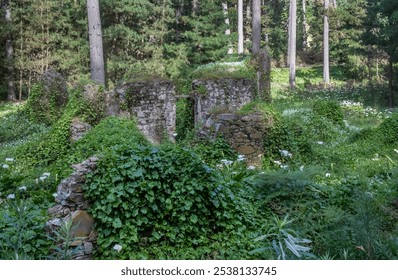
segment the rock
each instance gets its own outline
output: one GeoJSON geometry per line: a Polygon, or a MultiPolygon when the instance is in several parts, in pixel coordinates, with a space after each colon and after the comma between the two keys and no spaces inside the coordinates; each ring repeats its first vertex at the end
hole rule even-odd
{"type": "Polygon", "coordinates": [[[62,217],[65,209],[62,205],[61,205],[58,204],[54,206],[48,209],[48,211],[49,215],[50,215],[57,218],[62,217]]]}
{"type": "Polygon", "coordinates": [[[256,151],[255,150],[252,146],[242,146],[238,147],[238,150],[239,154],[243,155],[247,155],[252,154],[256,151]]]}
{"type": "Polygon", "coordinates": [[[71,142],[75,142],[82,138],[92,127],[90,124],[82,122],[82,121],[77,118],[76,118],[74,119],[73,119],[71,124],[70,127],[70,138],[71,142]]]}
{"type": "Polygon", "coordinates": [[[81,210],[77,210],[72,213],[72,220],[74,228],[73,232],[73,236],[78,237],[87,237],[92,232],[94,224],[94,220],[90,214],[89,214],[85,211],[81,210]]]}
{"type": "Polygon", "coordinates": [[[87,256],[87,254],[92,254],[93,250],[93,244],[90,242],[84,242],[83,248],[84,252],[87,256]]]}

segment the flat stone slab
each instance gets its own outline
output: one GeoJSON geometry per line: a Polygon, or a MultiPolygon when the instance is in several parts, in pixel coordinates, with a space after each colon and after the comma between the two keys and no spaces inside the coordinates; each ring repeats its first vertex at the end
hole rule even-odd
{"type": "Polygon", "coordinates": [[[79,210],[72,212],[72,218],[73,228],[74,228],[72,232],[73,236],[78,237],[85,237],[89,236],[93,229],[94,224],[94,220],[92,216],[85,211],[79,210]]]}

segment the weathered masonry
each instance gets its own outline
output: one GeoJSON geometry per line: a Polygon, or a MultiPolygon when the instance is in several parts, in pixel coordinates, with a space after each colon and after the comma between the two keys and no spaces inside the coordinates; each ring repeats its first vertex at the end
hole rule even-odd
{"type": "Polygon", "coordinates": [[[236,112],[244,105],[254,100],[255,98],[255,87],[253,81],[249,79],[229,79],[209,80],[194,80],[192,84],[193,95],[194,97],[194,105],[195,125],[203,124],[206,118],[206,113],[225,112],[236,112]]]}
{"type": "Polygon", "coordinates": [[[152,81],[147,81],[126,83],[116,89],[115,91],[108,94],[107,107],[107,115],[136,116],[138,127],[147,138],[153,143],[160,143],[166,138],[173,139],[173,133],[175,132],[176,120],[176,109],[175,88],[171,81],[163,80],[156,80],[152,81]]]}

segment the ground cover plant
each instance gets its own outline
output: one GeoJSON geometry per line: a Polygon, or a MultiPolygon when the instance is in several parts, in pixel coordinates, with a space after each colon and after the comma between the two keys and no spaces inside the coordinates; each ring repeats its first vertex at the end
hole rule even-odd
{"type": "MultiPolygon", "coordinates": [[[[78,90],[71,91],[68,104],[59,119],[50,125],[35,121],[24,109],[24,105],[0,105],[0,259],[39,259],[72,258],[74,253],[65,244],[72,242],[66,226],[57,236],[57,243],[44,232],[48,208],[54,204],[54,193],[59,182],[71,173],[70,165],[84,160],[93,155],[101,156],[98,169],[90,175],[84,188],[92,202],[91,213],[95,218],[99,237],[95,258],[100,259],[396,259],[398,255],[398,136],[398,113],[384,107],[383,87],[364,85],[345,87],[342,81],[336,87],[326,89],[305,87],[295,92],[285,92],[283,84],[275,91],[272,105],[256,101],[242,108],[240,113],[261,112],[264,118],[272,120],[264,139],[265,151],[261,167],[246,166],[244,157],[233,151],[221,137],[211,140],[197,139],[186,105],[181,102],[178,116],[181,134],[175,143],[151,145],[139,131],[134,119],[113,117],[104,118],[93,115],[94,110],[80,107],[78,90]],[[70,143],[68,131],[69,123],[76,117],[92,121],[93,127],[80,141],[70,143]]],[[[316,69],[303,71],[304,75],[315,73],[320,72],[316,69]]]]}

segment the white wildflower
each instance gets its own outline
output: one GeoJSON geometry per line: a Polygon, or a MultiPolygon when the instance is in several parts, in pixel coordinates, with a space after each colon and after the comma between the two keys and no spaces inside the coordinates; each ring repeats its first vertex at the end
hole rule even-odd
{"type": "Polygon", "coordinates": [[[50,175],[50,173],[46,173],[48,172],[42,174],[44,175],[41,176],[45,177],[49,177],[50,175]]]}
{"type": "Polygon", "coordinates": [[[27,189],[27,187],[26,186],[23,186],[19,187],[19,190],[24,191],[28,190],[27,189]]]}
{"type": "Polygon", "coordinates": [[[237,161],[244,161],[246,159],[244,155],[238,155],[238,157],[237,161]]]}
{"type": "Polygon", "coordinates": [[[288,168],[288,165],[280,165],[281,168],[285,170],[288,168]]]}
{"type": "Polygon", "coordinates": [[[325,143],[321,141],[317,141],[317,144],[322,145],[325,143]]]}
{"type": "Polygon", "coordinates": [[[304,169],[304,165],[301,165],[300,167],[300,171],[303,171],[304,169]]]}
{"type": "Polygon", "coordinates": [[[222,159],[221,162],[223,164],[226,166],[228,166],[232,165],[233,161],[229,160],[222,159]]]}
{"type": "Polygon", "coordinates": [[[8,164],[4,164],[3,163],[2,168],[7,169],[9,168],[9,165],[8,164]]]}
{"type": "Polygon", "coordinates": [[[52,195],[55,199],[57,197],[57,193],[53,193],[52,195]]]}
{"type": "Polygon", "coordinates": [[[250,165],[250,167],[249,165],[247,169],[250,170],[254,170],[257,168],[254,166],[250,165]]]}
{"type": "Polygon", "coordinates": [[[175,137],[179,134],[176,133],[172,133],[172,136],[175,137]]]}
{"type": "Polygon", "coordinates": [[[280,166],[282,163],[279,161],[273,161],[274,163],[280,166]]]}
{"type": "Polygon", "coordinates": [[[116,250],[118,253],[122,250],[122,246],[118,244],[114,245],[112,249],[116,250]]]}
{"type": "Polygon", "coordinates": [[[15,194],[9,194],[7,197],[7,199],[15,199],[15,194]]]}
{"type": "Polygon", "coordinates": [[[5,161],[8,162],[14,162],[14,159],[12,158],[6,158],[5,161]]]}
{"type": "Polygon", "coordinates": [[[326,173],[325,175],[326,177],[330,177],[332,175],[330,173],[326,173]]]}
{"type": "Polygon", "coordinates": [[[285,150],[279,150],[279,152],[280,152],[282,156],[287,157],[292,157],[292,155],[289,151],[285,150]]]}
{"type": "Polygon", "coordinates": [[[394,149],[395,152],[398,153],[398,149],[394,149]]]}
{"type": "Polygon", "coordinates": [[[39,177],[40,180],[43,181],[47,178],[46,176],[43,176],[39,177]]]}

